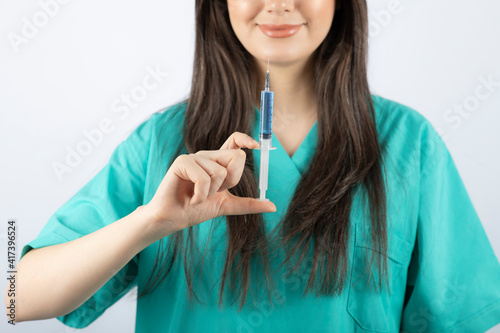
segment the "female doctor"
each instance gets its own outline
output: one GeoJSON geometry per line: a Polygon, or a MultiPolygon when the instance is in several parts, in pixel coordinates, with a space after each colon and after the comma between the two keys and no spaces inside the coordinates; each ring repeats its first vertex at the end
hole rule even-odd
{"type": "Polygon", "coordinates": [[[190,98],[152,115],[116,148],[106,165],[91,181],[54,213],[37,238],[24,246],[18,269],[17,322],[55,317],[73,328],[85,328],[132,288],[138,286],[136,332],[483,332],[500,322],[500,266],[446,146],[429,122],[414,109],[370,93],[367,81],[367,8],[365,0],[197,0],[195,61],[190,98]],[[269,62],[271,89],[275,93],[273,135],[269,169],[268,201],[258,201],[259,158],[260,94],[269,62]]]}

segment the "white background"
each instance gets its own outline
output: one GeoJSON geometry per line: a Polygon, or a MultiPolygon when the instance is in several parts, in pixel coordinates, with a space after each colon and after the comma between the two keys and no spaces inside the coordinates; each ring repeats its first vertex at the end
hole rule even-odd
{"type": "MultiPolygon", "coordinates": [[[[0,210],[2,254],[6,246],[6,220],[14,218],[18,224],[18,255],[23,245],[35,238],[51,215],[104,166],[115,148],[135,128],[158,109],[177,103],[189,94],[194,48],[194,1],[73,1],[59,5],[58,11],[35,33],[16,49],[8,38],[14,34],[21,36],[25,22],[43,18],[42,2],[30,0],[19,2],[0,0],[0,157],[0,210]],[[106,117],[113,124],[112,128],[72,170],[58,178],[52,167],[53,162],[65,163],[69,149],[75,149],[85,141],[84,130],[93,131],[106,117]],[[169,73],[127,114],[115,112],[117,103],[123,106],[122,95],[139,89],[149,69],[169,73]]],[[[500,2],[486,0],[466,1],[462,0],[420,1],[396,0],[369,0],[370,34],[369,76],[372,92],[412,107],[427,117],[442,134],[456,164],[497,256],[500,257],[500,203],[498,171],[500,167],[500,111],[500,2]],[[488,96],[480,100],[476,98],[478,89],[483,94],[487,92],[480,81],[489,77],[498,84],[488,96]],[[461,115],[452,110],[456,104],[466,104],[470,111],[461,115]],[[456,117],[453,121],[444,115],[456,117]]],[[[82,332],[133,332],[135,323],[135,305],[129,293],[82,332]]],[[[14,329],[0,314],[0,331],[5,332],[74,332],[55,319],[19,323],[14,329]]],[[[5,257],[0,263],[0,272],[7,272],[5,257]]],[[[1,278],[0,289],[5,290],[6,280],[1,278]]],[[[500,332],[499,325],[488,332],[500,332]]]]}

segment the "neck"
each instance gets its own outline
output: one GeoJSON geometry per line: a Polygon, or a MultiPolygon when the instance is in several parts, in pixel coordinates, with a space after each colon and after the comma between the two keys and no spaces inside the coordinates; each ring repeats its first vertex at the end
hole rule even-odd
{"type": "MultiPolygon", "coordinates": [[[[275,93],[274,104],[274,113],[277,117],[278,122],[280,117],[291,119],[302,119],[316,116],[317,105],[315,95],[313,80],[313,71],[312,56],[306,60],[287,64],[280,64],[270,63],[269,71],[270,73],[270,90],[275,93]]],[[[256,106],[260,107],[260,91],[264,89],[265,75],[267,71],[267,61],[258,61],[259,79],[259,87],[256,98],[256,106]]]]}

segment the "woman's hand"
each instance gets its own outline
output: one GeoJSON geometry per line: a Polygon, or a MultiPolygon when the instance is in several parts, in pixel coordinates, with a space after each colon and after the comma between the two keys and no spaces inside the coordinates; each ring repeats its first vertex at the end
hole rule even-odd
{"type": "Polygon", "coordinates": [[[252,138],[244,133],[234,132],[222,146],[219,150],[205,150],[199,151],[194,154],[186,154],[178,156],[170,167],[151,201],[146,206],[153,217],[155,226],[153,230],[162,237],[172,233],[219,216],[251,214],[276,211],[275,205],[269,201],[260,201],[254,198],[233,196],[228,190],[238,184],[244,169],[246,154],[241,148],[258,148],[259,144],[252,138]]]}

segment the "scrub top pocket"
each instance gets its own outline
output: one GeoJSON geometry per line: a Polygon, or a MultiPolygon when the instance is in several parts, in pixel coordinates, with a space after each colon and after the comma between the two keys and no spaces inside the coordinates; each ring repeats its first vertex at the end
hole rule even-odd
{"type": "MultiPolygon", "coordinates": [[[[378,285],[379,279],[378,269],[376,264],[377,260],[375,256],[371,269],[367,270],[366,266],[373,254],[377,255],[377,251],[373,247],[371,240],[371,236],[367,232],[363,232],[362,226],[355,224],[354,233],[354,243],[350,274],[347,310],[350,315],[363,330],[370,332],[389,332],[388,314],[383,301],[383,297],[387,299],[387,293],[385,282],[382,285],[382,294],[378,285]]],[[[412,248],[411,244],[395,235],[389,233],[388,247],[387,252],[387,270],[391,295],[395,295],[394,283],[398,278],[402,278],[402,282],[398,285],[404,284],[406,271],[411,258],[412,248]]]]}

